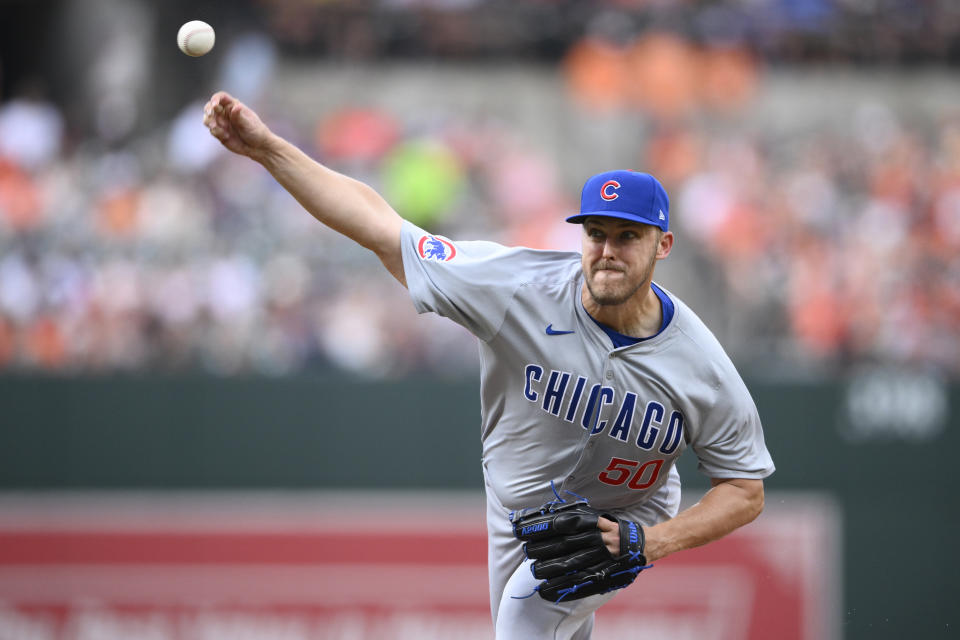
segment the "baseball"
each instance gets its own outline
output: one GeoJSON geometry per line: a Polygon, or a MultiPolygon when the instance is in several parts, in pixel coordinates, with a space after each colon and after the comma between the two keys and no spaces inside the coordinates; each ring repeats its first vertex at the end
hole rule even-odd
{"type": "Polygon", "coordinates": [[[182,52],[190,56],[196,57],[204,55],[210,51],[213,47],[215,42],[215,33],[212,27],[205,22],[198,20],[195,20],[184,23],[180,28],[178,32],[177,39],[178,46],[182,52]]]}

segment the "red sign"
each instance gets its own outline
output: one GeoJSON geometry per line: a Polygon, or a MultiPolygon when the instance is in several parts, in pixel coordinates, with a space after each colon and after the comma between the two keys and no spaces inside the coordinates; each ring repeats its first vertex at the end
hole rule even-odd
{"type": "MultiPolygon", "coordinates": [[[[230,640],[489,639],[494,636],[489,616],[483,499],[422,496],[379,498],[327,495],[291,497],[284,494],[184,494],[73,498],[50,496],[0,498],[0,636],[36,640],[230,640]]],[[[755,522],[721,541],[662,560],[598,612],[594,640],[633,637],[709,640],[775,639],[820,640],[839,637],[838,519],[831,503],[810,497],[783,499],[768,496],[768,510],[755,522]]]]}

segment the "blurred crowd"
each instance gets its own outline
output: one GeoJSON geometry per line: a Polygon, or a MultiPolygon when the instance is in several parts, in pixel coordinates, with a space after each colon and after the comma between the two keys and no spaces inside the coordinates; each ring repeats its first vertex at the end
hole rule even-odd
{"type": "MultiPolygon", "coordinates": [[[[256,373],[274,375],[332,368],[375,377],[418,373],[464,373],[477,368],[476,343],[463,329],[429,315],[417,317],[406,295],[372,256],[316,223],[258,165],[224,152],[201,126],[201,102],[187,104],[170,122],[120,140],[93,131],[79,138],[67,136],[63,108],[38,93],[23,92],[0,101],[0,370],[76,373],[204,370],[224,374],[256,373]]],[[[907,363],[958,376],[960,367],[960,112],[947,105],[934,117],[868,101],[850,114],[805,127],[784,127],[749,115],[769,89],[769,77],[748,48],[703,46],[666,31],[625,40],[587,34],[567,49],[561,62],[563,92],[556,98],[594,121],[624,117],[643,120],[645,135],[635,151],[636,165],[661,177],[672,197],[672,217],[685,253],[676,258],[701,277],[698,289],[676,291],[697,310],[723,310],[725,322],[715,328],[736,362],[831,370],[868,361],[907,363]]],[[[561,219],[577,206],[580,182],[566,183],[563,158],[555,158],[508,122],[453,112],[430,118],[362,101],[310,115],[265,96],[281,64],[268,48],[244,60],[239,76],[223,80],[261,105],[271,126],[326,164],[373,184],[408,220],[454,239],[485,238],[540,248],[577,248],[578,230],[561,219]]]]}
{"type": "Polygon", "coordinates": [[[503,59],[527,58],[554,62],[564,55],[570,42],[598,31],[624,39],[642,30],[670,31],[700,44],[737,44],[768,60],[782,63],[845,62],[861,65],[911,65],[960,61],[960,6],[953,0],[429,0],[255,0],[277,40],[290,51],[354,58],[396,56],[503,59]]]}
{"type": "MultiPolygon", "coordinates": [[[[738,308],[742,325],[733,340],[756,361],[764,357],[757,349],[766,347],[770,363],[845,365],[881,362],[925,366],[941,372],[960,373],[960,128],[960,113],[932,122],[907,124],[879,105],[865,105],[851,119],[793,140],[767,135],[705,137],[689,130],[672,131],[653,141],[654,154],[669,163],[680,163],[680,222],[723,276],[722,284],[730,290],[726,302],[738,308]]],[[[652,158],[651,166],[663,166],[652,158]]]]}

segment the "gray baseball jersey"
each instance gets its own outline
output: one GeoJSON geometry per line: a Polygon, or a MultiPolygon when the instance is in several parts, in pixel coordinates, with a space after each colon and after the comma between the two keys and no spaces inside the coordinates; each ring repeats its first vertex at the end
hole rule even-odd
{"type": "Polygon", "coordinates": [[[408,222],[402,232],[403,262],[409,291],[418,312],[432,311],[462,324],[480,340],[483,463],[490,482],[501,503],[509,509],[527,507],[550,495],[549,483],[577,493],[603,508],[628,508],[649,499],[665,482],[674,462],[688,446],[696,453],[701,471],[712,478],[764,478],[774,471],[753,400],[738,373],[713,335],[689,308],[667,291],[677,308],[671,322],[658,336],[631,346],[614,348],[605,332],[588,315],[581,304],[581,258],[579,253],[510,248],[484,241],[453,242],[425,232],[408,222]]]}
{"type": "Polygon", "coordinates": [[[511,248],[487,241],[451,241],[404,222],[401,241],[407,287],[418,312],[431,311],[461,324],[479,339],[481,364],[482,460],[487,489],[491,540],[491,584],[495,619],[497,592],[523,555],[511,546],[506,511],[542,504],[553,495],[551,485],[587,498],[593,506],[629,515],[647,526],[674,516],[679,508],[680,490],[674,462],[690,446],[698,458],[700,470],[711,478],[764,478],[774,471],[754,402],[737,371],[711,332],[687,306],[667,291],[676,308],[672,320],[657,336],[630,346],[614,348],[608,335],[586,312],[580,299],[583,282],[580,253],[511,248]]]}

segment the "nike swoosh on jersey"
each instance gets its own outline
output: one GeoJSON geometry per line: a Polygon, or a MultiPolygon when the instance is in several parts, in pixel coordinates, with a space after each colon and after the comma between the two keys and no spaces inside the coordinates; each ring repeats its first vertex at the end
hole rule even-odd
{"type": "Polygon", "coordinates": [[[572,330],[557,330],[553,329],[552,323],[546,327],[546,335],[557,335],[570,334],[575,332],[572,330]]]}

